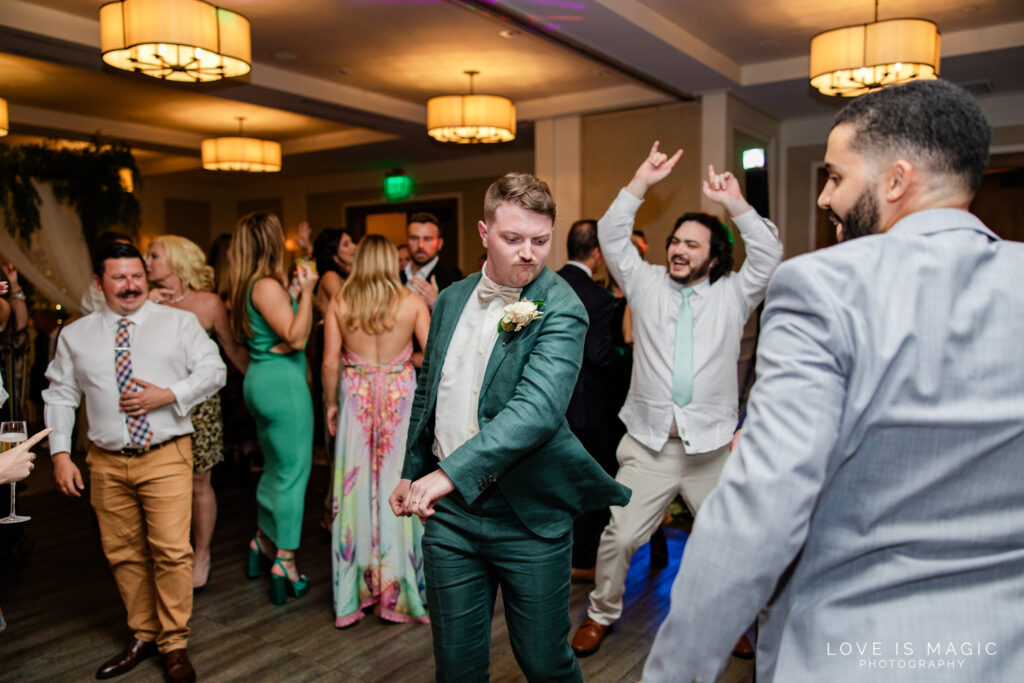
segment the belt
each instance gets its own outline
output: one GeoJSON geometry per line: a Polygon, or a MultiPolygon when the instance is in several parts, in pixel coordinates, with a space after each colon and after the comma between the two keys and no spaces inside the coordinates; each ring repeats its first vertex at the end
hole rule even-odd
{"type": "Polygon", "coordinates": [[[116,450],[100,449],[109,454],[130,457],[138,457],[171,444],[182,436],[175,436],[159,443],[147,446],[127,447],[116,450]]]}

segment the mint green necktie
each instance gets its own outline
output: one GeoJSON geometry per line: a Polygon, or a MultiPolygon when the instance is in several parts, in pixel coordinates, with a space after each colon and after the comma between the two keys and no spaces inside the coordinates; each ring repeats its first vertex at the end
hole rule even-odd
{"type": "Polygon", "coordinates": [[[683,287],[681,291],[682,295],[682,300],[677,317],[675,341],[673,374],[672,397],[675,404],[682,407],[691,402],[693,394],[693,311],[689,300],[694,291],[692,287],[683,287]]]}

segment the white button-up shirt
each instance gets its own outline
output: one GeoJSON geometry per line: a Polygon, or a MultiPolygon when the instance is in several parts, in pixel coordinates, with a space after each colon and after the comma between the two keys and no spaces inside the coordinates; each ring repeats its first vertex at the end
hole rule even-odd
{"type": "Polygon", "coordinates": [[[733,219],[743,239],[747,258],[739,271],[722,276],[712,285],[708,279],[694,286],[690,302],[693,312],[693,399],[688,405],[679,408],[672,399],[675,328],[682,297],[682,286],[670,277],[666,268],[643,261],[630,241],[635,215],[643,201],[622,189],[598,224],[598,237],[609,271],[622,288],[632,310],[634,330],[634,356],[630,388],[620,416],[631,436],[652,450],[661,451],[674,425],[688,453],[702,453],[718,449],[730,441],[738,419],[738,389],[737,364],[744,325],[750,314],[763,299],[769,279],[782,258],[783,250],[775,225],[752,210],[733,219]]]}
{"type": "Polygon", "coordinates": [[[53,429],[49,439],[51,453],[70,451],[75,412],[84,393],[88,420],[88,438],[94,445],[107,450],[117,450],[131,444],[124,412],[120,408],[115,366],[115,342],[118,319],[128,317],[133,377],[172,390],[176,402],[146,414],[154,433],[152,444],[193,432],[190,409],[220,389],[226,382],[226,369],[216,345],[202,328],[194,314],[175,308],[147,302],[132,315],[122,316],[105,307],[67,326],[60,334],[55,355],[46,372],[51,385],[41,393],[45,404],[44,416],[46,425],[53,429]]]}
{"type": "MultiPolygon", "coordinates": [[[[460,316],[445,355],[437,392],[436,404],[434,453],[439,459],[443,459],[479,432],[478,414],[480,391],[488,363],[499,334],[498,327],[506,303],[498,296],[486,304],[481,303],[475,290],[470,296],[460,316]]],[[[485,267],[477,287],[487,278],[485,267]]]]}
{"type": "Polygon", "coordinates": [[[414,277],[419,277],[428,281],[431,274],[434,269],[439,262],[439,255],[437,255],[421,267],[417,268],[415,263],[411,261],[406,265],[404,270],[407,280],[410,280],[414,277]]]}

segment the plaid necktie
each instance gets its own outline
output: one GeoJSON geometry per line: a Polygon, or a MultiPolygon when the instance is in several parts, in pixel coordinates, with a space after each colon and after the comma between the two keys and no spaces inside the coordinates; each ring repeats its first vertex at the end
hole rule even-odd
{"type": "MultiPolygon", "coordinates": [[[[134,389],[135,384],[133,378],[130,344],[129,327],[131,323],[127,318],[120,318],[118,322],[115,347],[115,369],[118,387],[121,394],[134,389]]],[[[153,431],[146,415],[134,417],[126,414],[125,419],[129,431],[131,443],[140,446],[147,446],[151,443],[153,436],[153,431]]]]}

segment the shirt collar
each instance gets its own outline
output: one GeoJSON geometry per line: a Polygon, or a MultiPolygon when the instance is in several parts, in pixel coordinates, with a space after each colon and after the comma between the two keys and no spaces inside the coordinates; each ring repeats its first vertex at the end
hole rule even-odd
{"type": "Polygon", "coordinates": [[[477,284],[477,288],[479,288],[481,283],[485,280],[499,287],[504,287],[513,291],[517,291],[517,298],[522,292],[524,288],[514,288],[496,284],[492,279],[488,277],[486,270],[487,266],[486,260],[481,269],[481,277],[477,284]]]}
{"type": "Polygon", "coordinates": [[[111,327],[116,327],[120,319],[126,318],[134,324],[139,325],[145,321],[153,307],[157,305],[147,300],[141,307],[131,314],[126,315],[122,315],[115,312],[106,305],[101,313],[103,319],[104,325],[111,327]]]}
{"type": "Polygon", "coordinates": [[[411,279],[415,276],[427,280],[439,261],[439,255],[436,255],[414,274],[413,265],[414,267],[414,262],[410,261],[405,267],[405,271],[407,279],[411,279]]]}
{"type": "Polygon", "coordinates": [[[692,285],[684,285],[669,277],[666,270],[666,276],[668,279],[670,285],[676,292],[681,292],[684,287],[691,287],[693,291],[693,294],[699,297],[704,296],[711,285],[710,278],[706,278],[699,283],[692,285]]]}
{"type": "Polygon", "coordinates": [[[890,228],[889,232],[904,234],[931,234],[950,230],[963,229],[975,230],[986,235],[992,240],[1001,239],[987,227],[978,217],[971,213],[960,209],[946,208],[936,208],[915,212],[902,218],[890,228]]]}
{"type": "Polygon", "coordinates": [[[593,273],[592,269],[582,262],[574,260],[567,261],[567,265],[572,265],[582,270],[586,273],[588,277],[593,277],[593,273]]]}

